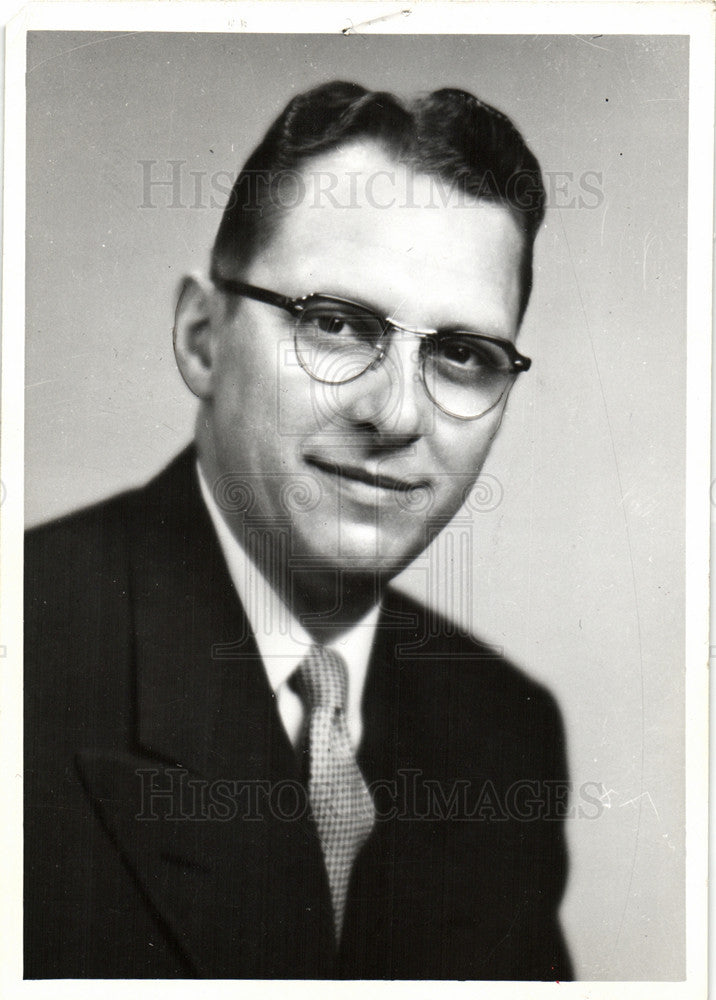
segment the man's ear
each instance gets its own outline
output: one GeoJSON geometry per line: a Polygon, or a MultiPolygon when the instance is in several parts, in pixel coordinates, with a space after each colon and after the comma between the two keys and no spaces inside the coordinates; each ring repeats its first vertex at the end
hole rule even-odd
{"type": "Polygon", "coordinates": [[[212,379],[216,346],[214,338],[212,300],[213,286],[204,278],[197,276],[188,276],[183,279],[179,291],[173,331],[173,344],[176,361],[183,379],[189,389],[199,398],[205,400],[212,396],[212,379]]]}

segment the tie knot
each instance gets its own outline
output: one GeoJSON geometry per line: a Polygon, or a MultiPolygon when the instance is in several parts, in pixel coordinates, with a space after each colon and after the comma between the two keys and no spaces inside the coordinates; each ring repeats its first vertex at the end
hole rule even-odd
{"type": "Polygon", "coordinates": [[[348,685],[347,669],[343,658],[336,652],[326,647],[316,645],[311,648],[308,654],[296,672],[296,686],[299,694],[310,711],[319,708],[340,709],[345,711],[348,685]]]}

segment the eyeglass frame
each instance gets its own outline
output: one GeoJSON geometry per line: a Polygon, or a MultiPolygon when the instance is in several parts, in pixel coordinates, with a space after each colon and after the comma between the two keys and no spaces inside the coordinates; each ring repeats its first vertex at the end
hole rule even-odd
{"type": "MultiPolygon", "coordinates": [[[[511,341],[460,328],[413,328],[399,322],[364,303],[330,293],[314,292],[295,298],[238,280],[212,273],[211,278],[213,284],[222,291],[257,301],[283,309],[296,319],[300,319],[308,301],[320,298],[362,310],[380,320],[383,331],[380,338],[385,338],[386,346],[378,345],[378,354],[361,372],[344,380],[335,381],[323,379],[313,373],[302,360],[300,352],[296,349],[297,358],[301,366],[311,378],[323,384],[332,385],[349,384],[380,365],[387,354],[388,332],[393,329],[414,335],[423,340],[441,335],[461,333],[482,341],[498,346],[505,351],[511,366],[505,374],[516,376],[529,370],[532,360],[519,352],[511,341]]],[[[504,390],[492,405],[476,416],[461,416],[446,409],[432,397],[427,387],[424,371],[425,356],[421,361],[421,377],[427,396],[438,409],[455,419],[466,421],[479,419],[491,411],[505,395],[504,390]]],[[[294,331],[294,342],[298,335],[294,331]]]]}

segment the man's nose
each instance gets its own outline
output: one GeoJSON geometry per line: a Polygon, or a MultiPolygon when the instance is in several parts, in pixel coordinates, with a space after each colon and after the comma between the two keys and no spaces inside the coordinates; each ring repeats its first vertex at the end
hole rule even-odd
{"type": "Polygon", "coordinates": [[[340,387],[343,414],[355,424],[370,425],[383,436],[409,441],[424,435],[431,425],[434,409],[422,383],[420,340],[413,335],[399,331],[392,331],[383,358],[355,381],[340,387]]]}

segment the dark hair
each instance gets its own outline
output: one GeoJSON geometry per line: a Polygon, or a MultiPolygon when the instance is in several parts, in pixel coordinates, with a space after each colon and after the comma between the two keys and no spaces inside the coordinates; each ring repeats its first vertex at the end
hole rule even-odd
{"type": "Polygon", "coordinates": [[[465,91],[445,87],[406,104],[390,93],[369,91],[354,83],[335,81],[315,88],[292,99],[268,131],[237,177],[222,218],[212,253],[212,276],[230,277],[247,264],[272,236],[281,213],[287,211],[278,195],[279,185],[298,176],[309,160],[353,140],[374,140],[395,160],[455,185],[461,194],[505,204],[524,233],[520,313],[521,320],[531,293],[533,244],[544,215],[545,192],[538,162],[509,118],[465,91]]]}

